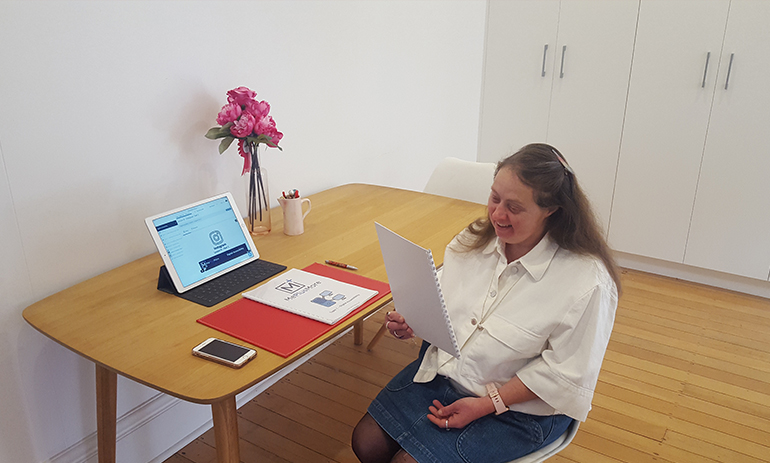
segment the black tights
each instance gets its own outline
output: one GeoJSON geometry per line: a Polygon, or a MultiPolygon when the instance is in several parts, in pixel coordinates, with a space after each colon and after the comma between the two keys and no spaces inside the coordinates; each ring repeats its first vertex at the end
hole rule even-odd
{"type": "Polygon", "coordinates": [[[412,463],[416,461],[409,454],[402,450],[399,444],[387,434],[371,416],[367,412],[354,429],[352,436],[352,447],[355,454],[362,463],[412,463]]]}

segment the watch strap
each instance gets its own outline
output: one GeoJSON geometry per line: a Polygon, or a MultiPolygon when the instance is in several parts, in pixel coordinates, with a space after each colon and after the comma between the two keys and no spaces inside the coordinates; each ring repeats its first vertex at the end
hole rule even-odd
{"type": "Polygon", "coordinates": [[[488,394],[492,401],[495,408],[495,414],[499,415],[509,410],[505,405],[497,389],[492,383],[486,385],[487,390],[488,394]]]}

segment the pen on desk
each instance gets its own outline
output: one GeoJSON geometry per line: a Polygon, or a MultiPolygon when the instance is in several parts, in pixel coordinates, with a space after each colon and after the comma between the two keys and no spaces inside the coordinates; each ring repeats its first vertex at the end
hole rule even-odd
{"type": "Polygon", "coordinates": [[[358,268],[347,264],[329,260],[324,261],[330,265],[334,266],[351,270],[358,270],[358,268]]]}

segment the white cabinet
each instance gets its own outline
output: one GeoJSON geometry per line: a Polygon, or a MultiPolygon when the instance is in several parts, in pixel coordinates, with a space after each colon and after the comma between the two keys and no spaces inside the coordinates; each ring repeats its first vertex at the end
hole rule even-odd
{"type": "Polygon", "coordinates": [[[548,142],[562,151],[577,173],[578,178],[593,204],[603,224],[607,228],[612,198],[639,4],[637,0],[612,1],[521,1],[491,0],[489,7],[479,151],[478,161],[495,162],[530,142],[548,142]]]}
{"type": "Polygon", "coordinates": [[[714,91],[729,4],[726,0],[661,1],[643,0],[641,4],[620,155],[609,232],[609,243],[615,250],[681,263],[683,260],[714,91]]]}
{"type": "Polygon", "coordinates": [[[484,162],[496,162],[529,143],[546,140],[549,107],[558,22],[559,0],[533,0],[517,1],[491,0],[488,5],[488,14],[479,149],[477,160],[484,162]]]}
{"type": "Polygon", "coordinates": [[[603,1],[573,0],[520,1],[490,0],[489,5],[478,161],[496,161],[527,143],[545,141],[563,150],[607,229],[610,246],[618,251],[763,280],[770,280],[770,87],[770,1],[744,0],[646,0],[603,1]]]}
{"type": "Polygon", "coordinates": [[[770,269],[770,133],[770,27],[770,1],[732,0],[730,8],[721,61],[718,68],[717,84],[699,179],[684,263],[739,275],[767,280],[770,269]],[[729,85],[725,86],[729,71],[729,85]]]}
{"type": "Polygon", "coordinates": [[[770,181],[765,177],[770,168],[770,141],[766,134],[770,112],[770,93],[766,87],[770,73],[770,31],[766,26],[770,16],[770,3],[749,0],[671,1],[643,0],[641,4],[631,79],[611,217],[609,240],[615,250],[765,280],[770,270],[770,240],[766,232],[770,227],[770,181]]]}
{"type": "Polygon", "coordinates": [[[610,215],[630,72],[639,1],[582,1],[566,0],[561,2],[557,47],[557,60],[554,66],[553,85],[546,141],[564,153],[577,175],[578,180],[590,199],[603,227],[607,230],[610,215]]]}

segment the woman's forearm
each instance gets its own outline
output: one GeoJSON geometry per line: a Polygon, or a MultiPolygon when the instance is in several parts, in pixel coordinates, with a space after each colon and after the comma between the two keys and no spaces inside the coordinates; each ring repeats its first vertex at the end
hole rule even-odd
{"type": "Polygon", "coordinates": [[[512,379],[498,389],[498,392],[504,403],[507,406],[528,401],[537,398],[537,395],[532,392],[516,375],[512,379]]]}

